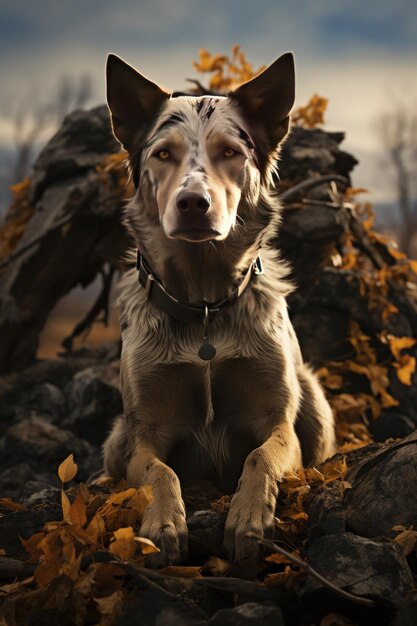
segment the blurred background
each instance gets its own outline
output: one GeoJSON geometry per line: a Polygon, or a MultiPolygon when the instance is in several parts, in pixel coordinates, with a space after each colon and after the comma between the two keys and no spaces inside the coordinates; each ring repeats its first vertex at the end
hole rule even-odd
{"type": "MultiPolygon", "coordinates": [[[[32,163],[43,146],[58,128],[66,114],[78,107],[87,108],[105,102],[104,68],[107,52],[116,53],[153,80],[170,89],[188,89],[187,77],[206,81],[193,65],[202,48],[214,53],[229,54],[233,45],[238,44],[255,67],[269,63],[288,49],[295,53],[297,71],[297,106],[304,105],[315,92],[328,99],[324,128],[347,133],[342,148],[360,160],[353,173],[353,185],[369,190],[364,198],[373,203],[379,228],[393,233],[408,256],[416,255],[417,209],[417,5],[414,0],[383,0],[364,3],[358,0],[266,0],[250,1],[154,0],[97,0],[68,2],[47,0],[5,2],[0,1],[0,70],[2,75],[0,98],[0,217],[10,202],[10,186],[30,175],[32,163]]],[[[61,339],[81,316],[99,288],[95,283],[86,290],[76,289],[59,303],[42,335],[39,357],[56,354],[61,339]]],[[[93,342],[118,337],[114,311],[109,328],[96,325],[91,338],[93,342]]]]}

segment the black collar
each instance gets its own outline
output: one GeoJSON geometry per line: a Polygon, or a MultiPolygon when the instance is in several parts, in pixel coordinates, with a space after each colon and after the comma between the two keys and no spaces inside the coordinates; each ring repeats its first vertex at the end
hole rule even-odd
{"type": "Polygon", "coordinates": [[[137,256],[137,262],[136,266],[139,273],[138,279],[148,298],[152,303],[172,317],[182,322],[202,322],[206,325],[214,319],[219,312],[235,303],[246,288],[254,275],[258,275],[264,273],[260,256],[255,259],[243,275],[239,284],[232,294],[219,301],[212,303],[195,304],[195,305],[180,302],[166,290],[160,280],[153,273],[152,269],[138,249],[137,256]]]}

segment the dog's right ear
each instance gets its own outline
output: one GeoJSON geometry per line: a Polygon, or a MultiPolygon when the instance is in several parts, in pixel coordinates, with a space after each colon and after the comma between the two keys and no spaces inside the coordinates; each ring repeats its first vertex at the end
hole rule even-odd
{"type": "Polygon", "coordinates": [[[110,112],[114,135],[126,150],[130,150],[159,111],[168,98],[169,94],[143,76],[132,67],[114,54],[108,54],[106,72],[107,80],[107,101],[110,112]]]}

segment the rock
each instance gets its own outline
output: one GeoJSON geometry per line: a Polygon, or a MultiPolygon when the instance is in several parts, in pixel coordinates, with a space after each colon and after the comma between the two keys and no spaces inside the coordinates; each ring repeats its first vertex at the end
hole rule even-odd
{"type": "MultiPolygon", "coordinates": [[[[56,472],[59,464],[72,452],[78,465],[77,480],[87,480],[88,476],[99,469],[101,465],[101,461],[97,451],[89,443],[78,438],[70,431],[61,429],[49,423],[45,420],[37,416],[33,416],[22,422],[10,427],[0,441],[0,470],[8,468],[15,459],[27,459],[35,478],[37,472],[56,472]]],[[[59,486],[59,480],[56,474],[55,484],[59,486]]]]}
{"type": "Polygon", "coordinates": [[[125,608],[122,613],[115,621],[115,626],[202,626],[206,623],[207,615],[192,602],[179,596],[172,595],[157,589],[153,589],[139,594],[137,601],[125,608]]]}
{"type": "Polygon", "coordinates": [[[296,182],[302,181],[314,175],[338,174],[348,178],[357,161],[352,155],[340,150],[339,145],[344,140],[344,133],[328,132],[318,129],[309,129],[293,126],[290,134],[283,147],[279,167],[281,179],[296,182]]]}
{"type": "Polygon", "coordinates": [[[370,423],[370,431],[375,441],[379,442],[383,442],[391,438],[402,438],[412,433],[416,428],[416,424],[408,417],[396,411],[382,411],[379,417],[370,423]]]}
{"type": "Polygon", "coordinates": [[[66,410],[63,390],[78,370],[84,369],[89,365],[96,362],[91,355],[84,357],[37,361],[23,371],[10,374],[0,379],[0,434],[3,434],[8,427],[18,420],[27,418],[31,413],[35,413],[55,422],[59,422],[66,410]]]}
{"type": "MultiPolygon", "coordinates": [[[[336,586],[360,597],[372,599],[380,606],[384,606],[391,609],[398,608],[404,600],[407,593],[414,588],[414,581],[402,549],[397,543],[389,540],[372,540],[347,532],[330,534],[317,539],[308,550],[308,560],[310,565],[320,574],[336,586]]],[[[323,587],[311,575],[301,590],[300,594],[303,601],[309,604],[325,603],[328,596],[334,593],[323,587]]]]}
{"type": "MultiPolygon", "coordinates": [[[[63,426],[70,429],[79,436],[85,439],[93,445],[100,446],[110,431],[114,418],[124,410],[120,390],[115,386],[106,382],[105,368],[95,366],[81,371],[76,374],[65,390],[68,400],[68,406],[69,416],[63,421],[63,426]]],[[[118,382],[118,369],[116,377],[118,382]]]]}
{"type": "Polygon", "coordinates": [[[384,536],[392,537],[391,528],[396,525],[410,526],[416,524],[417,514],[417,500],[415,496],[415,486],[417,478],[417,430],[398,442],[384,445],[374,444],[348,454],[347,463],[350,468],[344,480],[351,486],[347,490],[340,481],[335,481],[313,490],[305,503],[309,518],[309,535],[310,541],[329,533],[349,531],[364,537],[374,538],[384,536]]]}
{"type": "Polygon", "coordinates": [[[128,247],[128,238],[120,220],[121,191],[118,184],[118,177],[105,177],[108,184],[103,184],[103,174],[96,167],[110,155],[120,150],[112,135],[107,108],[101,105],[89,112],[77,110],[66,118],[61,128],[41,152],[35,164],[28,201],[33,211],[18,245],[23,246],[44,235],[41,241],[4,268],[0,288],[0,372],[21,369],[34,361],[40,333],[54,305],[77,284],[85,286],[91,283],[106,262],[118,267],[121,254],[128,247]],[[56,224],[70,217],[65,229],[59,228],[49,232],[56,224]],[[45,281],[45,266],[54,268],[45,281]]]}
{"type": "Polygon", "coordinates": [[[401,606],[394,621],[392,626],[415,626],[417,621],[416,617],[417,615],[417,593],[415,590],[401,606]]]}
{"type": "MultiPolygon", "coordinates": [[[[27,462],[23,462],[8,467],[0,473],[0,491],[1,497],[7,497],[16,498],[20,493],[21,489],[33,479],[34,475],[34,471],[27,462]]],[[[44,484],[48,484],[52,481],[55,481],[55,476],[51,473],[42,473],[36,472],[36,478],[44,484]]],[[[1,439],[0,441],[0,448],[1,446],[1,439]]]]}
{"type": "Polygon", "coordinates": [[[212,510],[202,510],[194,512],[188,519],[187,523],[189,531],[189,551],[198,556],[224,556],[222,547],[226,514],[222,514],[212,510]]]}
{"type": "Polygon", "coordinates": [[[393,526],[400,524],[406,526],[415,525],[417,518],[417,499],[415,495],[417,480],[417,430],[415,432],[394,445],[387,446],[362,463],[355,466],[345,479],[353,486],[346,492],[343,502],[346,519],[346,525],[349,530],[365,537],[373,537],[386,535],[393,526]]]}
{"type": "Polygon", "coordinates": [[[50,505],[54,504],[60,507],[61,499],[61,490],[58,488],[44,482],[37,480],[30,480],[23,487],[18,497],[18,501],[23,503],[26,507],[30,508],[37,505],[42,505],[46,504],[50,505]]]}
{"type": "Polygon", "coordinates": [[[263,605],[251,602],[243,604],[233,609],[220,609],[208,622],[208,626],[284,626],[281,610],[278,606],[267,605],[263,605]]]}

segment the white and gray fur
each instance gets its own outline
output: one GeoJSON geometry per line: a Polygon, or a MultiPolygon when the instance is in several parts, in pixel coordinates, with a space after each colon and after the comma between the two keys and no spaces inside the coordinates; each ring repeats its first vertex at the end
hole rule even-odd
{"type": "Polygon", "coordinates": [[[125,224],[166,289],[184,303],[214,302],[230,294],[253,259],[260,253],[265,272],[252,280],[237,302],[218,315],[210,326],[210,340],[218,351],[213,361],[202,361],[197,354],[203,337],[201,324],[177,322],[151,303],[139,283],[136,269],[126,272],[120,284],[120,300],[122,340],[121,379],[125,415],[117,421],[103,448],[106,473],[134,485],[151,484],[154,500],[145,513],[141,533],[153,539],[162,551],[152,561],[157,566],[180,561],[186,554],[187,530],[180,485],[207,477],[234,495],[225,528],[225,551],[232,558],[242,563],[257,559],[257,543],[246,534],[270,535],[273,531],[278,482],[286,472],[324,460],[334,452],[334,427],[332,414],[319,383],[304,362],[288,315],[285,297],[293,289],[286,279],[287,267],[273,247],[281,211],[273,181],[278,145],[287,131],[291,94],[257,111],[256,89],[265,102],[273,76],[286,81],[290,62],[286,55],[262,75],[227,97],[170,97],[115,56],[109,57],[109,102],[115,135],[129,152],[131,170],[138,190],[125,209],[125,224]],[[174,186],[163,193],[172,199],[184,187],[209,190],[213,198],[226,198],[213,203],[213,221],[218,225],[219,236],[199,243],[169,235],[176,212],[167,199],[161,207],[161,184],[166,184],[159,162],[152,166],[152,148],[172,134],[185,156],[169,166],[174,186]],[[233,166],[207,151],[207,136],[231,137],[241,159],[233,166]],[[135,121],[129,97],[140,108],[142,121],[135,121]]]}

